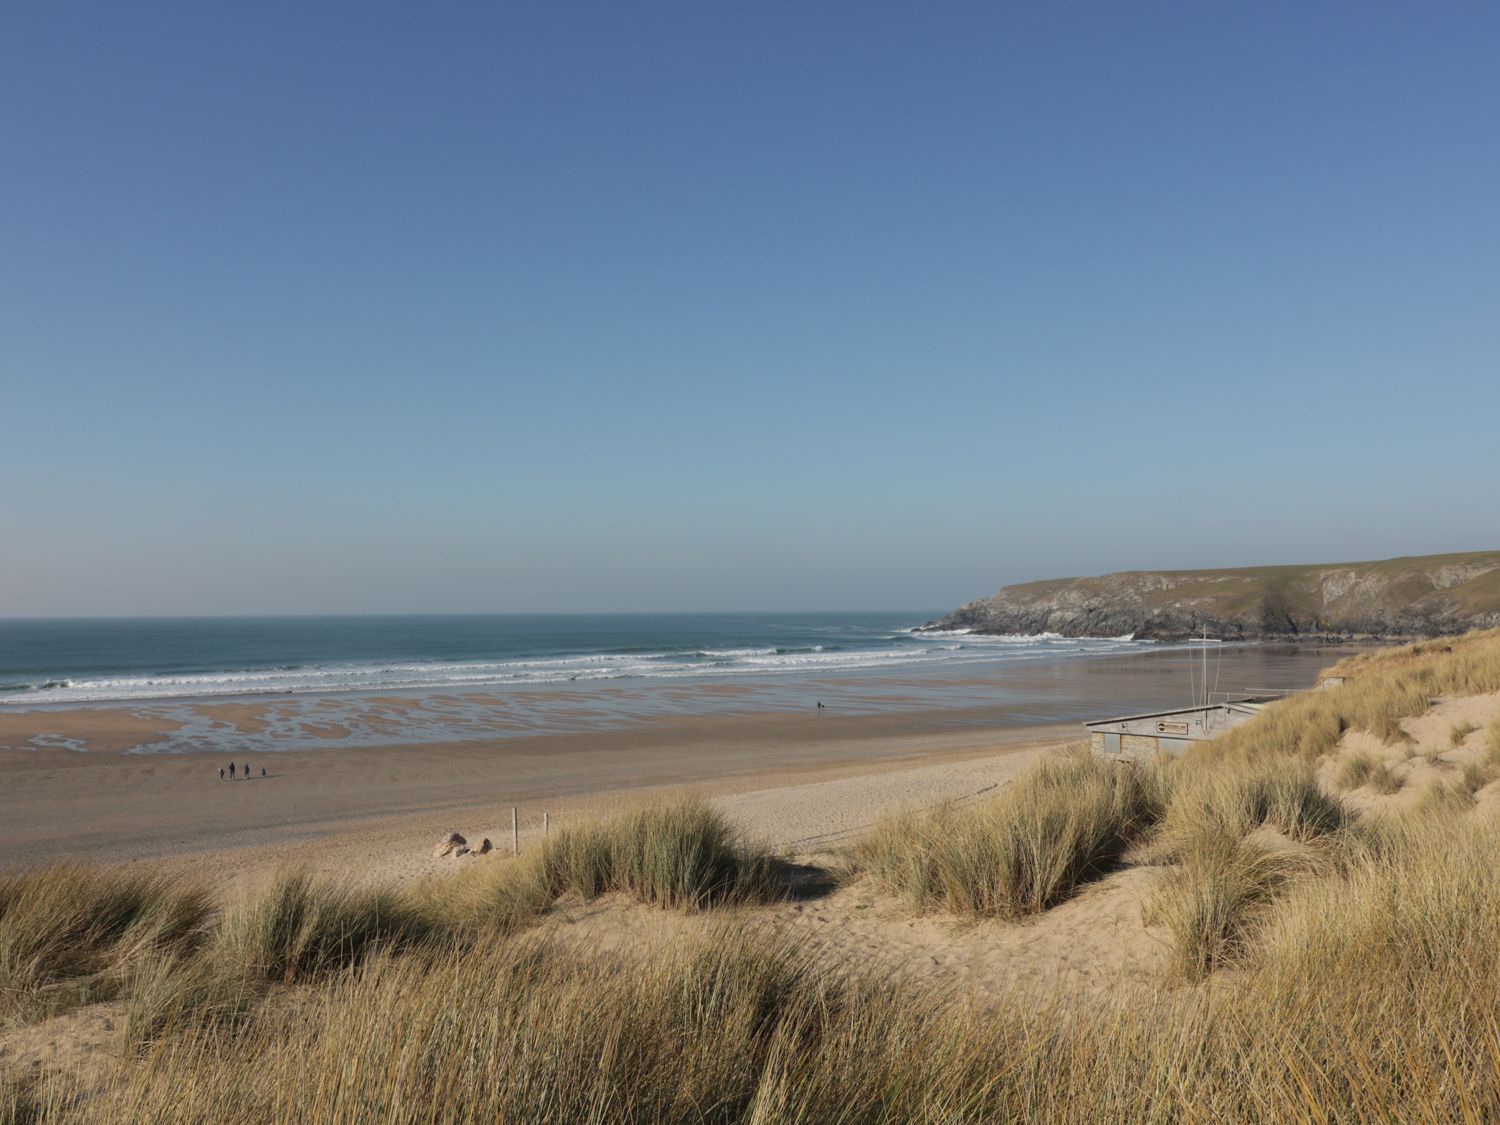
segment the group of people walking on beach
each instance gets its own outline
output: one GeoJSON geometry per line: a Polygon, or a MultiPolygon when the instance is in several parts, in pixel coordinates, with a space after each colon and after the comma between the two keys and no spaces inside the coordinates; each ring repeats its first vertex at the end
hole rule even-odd
{"type": "MultiPolygon", "coordinates": [[[[236,771],[236,766],[234,762],[230,762],[228,766],[228,778],[232,780],[239,776],[236,771]]],[[[251,766],[246,762],[243,767],[243,777],[247,779],[251,777],[251,766]]],[[[219,776],[221,781],[225,780],[226,771],[224,767],[219,767],[219,776]]],[[[264,777],[268,776],[265,767],[261,767],[260,776],[264,777]]]]}

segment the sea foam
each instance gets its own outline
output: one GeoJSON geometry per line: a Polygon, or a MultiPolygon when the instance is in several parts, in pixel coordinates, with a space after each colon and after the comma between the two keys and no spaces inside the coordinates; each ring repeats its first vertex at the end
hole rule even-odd
{"type": "Polygon", "coordinates": [[[516,659],[451,661],[348,661],[212,671],[51,679],[13,687],[0,697],[0,705],[57,704],[253,695],[461,689],[608,680],[669,680],[847,673],[882,669],[925,668],[1000,660],[1015,661],[1128,652],[1148,644],[1127,638],[1066,638],[1056,634],[1033,636],[991,636],[963,630],[893,633],[862,648],[833,644],[708,648],[646,652],[599,652],[516,659]]]}

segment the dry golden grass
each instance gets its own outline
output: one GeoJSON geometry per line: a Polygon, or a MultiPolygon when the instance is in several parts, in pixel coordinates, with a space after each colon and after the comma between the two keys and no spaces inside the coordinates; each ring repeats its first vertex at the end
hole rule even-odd
{"type": "Polygon", "coordinates": [[[1497,774],[1495,767],[1491,764],[1486,762],[1468,762],[1461,768],[1460,777],[1460,784],[1469,794],[1473,795],[1487,786],[1496,778],[1497,774]]]}
{"type": "Polygon", "coordinates": [[[430,928],[420,912],[401,896],[386,890],[365,890],[327,881],[316,883],[306,872],[291,870],[278,873],[269,885],[248,894],[226,911],[219,925],[213,957],[252,976],[289,983],[304,980],[356,963],[373,950],[412,944],[426,935],[430,928]]]}
{"type": "Polygon", "coordinates": [[[1183,764],[1162,824],[1161,841],[1169,854],[1184,856],[1200,841],[1215,839],[1220,833],[1241,838],[1262,827],[1272,827],[1299,841],[1309,841],[1343,829],[1350,816],[1340,800],[1320,790],[1311,764],[1295,758],[1281,763],[1230,758],[1206,766],[1201,760],[1183,764]]]}
{"type": "Polygon", "coordinates": [[[1128,846],[1159,816],[1166,785],[1164,767],[1106,762],[1081,750],[1039,764],[993,801],[961,809],[947,808],[928,813],[900,813],[887,816],[849,852],[849,864],[922,909],[938,909],[975,915],[1017,917],[1042,911],[1071,895],[1078,886],[1109,870],[1128,846]]]}
{"type": "Polygon", "coordinates": [[[773,900],[783,893],[770,854],[740,843],[721,816],[699,799],[684,798],[560,832],[527,856],[474,863],[467,871],[409,893],[364,889],[286,869],[220,910],[201,887],[175,879],[106,868],[55,867],[0,879],[0,1021],[33,1021],[78,1005],[124,995],[132,1015],[131,1039],[150,1040],[179,1016],[200,1011],[213,1018],[239,1012],[269,985],[311,981],[357,964],[372,953],[447,942],[462,933],[493,936],[518,930],[547,912],[560,895],[621,891],[663,906],[687,909],[773,900]]]}
{"type": "Polygon", "coordinates": [[[612,890],[629,894],[645,902],[691,910],[773,900],[781,894],[771,855],[745,846],[718,813],[699,798],[686,798],[595,823],[569,828],[548,839],[540,854],[540,877],[554,898],[571,892],[588,899],[612,890]]]}
{"type": "Polygon", "coordinates": [[[420,912],[435,925],[478,927],[490,933],[514,933],[551,909],[558,898],[571,894],[588,900],[613,891],[628,894],[644,902],[685,910],[771,902],[785,895],[773,855],[740,839],[721,816],[699,797],[664,800],[646,808],[602,820],[569,826],[548,837],[541,847],[517,858],[493,858],[474,865],[458,876],[434,884],[421,890],[420,912]]]}
{"type": "Polygon", "coordinates": [[[1480,725],[1471,721],[1463,721],[1453,725],[1450,730],[1450,745],[1456,747],[1462,745],[1469,735],[1480,729],[1480,725]]]}
{"type": "Polygon", "coordinates": [[[1378,793],[1382,795],[1390,795],[1400,791],[1405,785],[1405,776],[1394,772],[1386,763],[1380,762],[1371,777],[1370,785],[1378,793]]]}
{"type": "Polygon", "coordinates": [[[1154,921],[1164,922],[1172,938],[1172,970],[1183,979],[1196,980],[1244,955],[1250,931],[1259,907],[1273,899],[1294,877],[1313,868],[1306,853],[1270,847],[1266,843],[1220,830],[1193,841],[1178,865],[1164,878],[1148,910],[1154,921]]]}
{"type": "Polygon", "coordinates": [[[1344,789],[1351,790],[1367,786],[1383,796],[1398,792],[1404,785],[1404,777],[1392,771],[1387,763],[1369,754],[1354,754],[1344,759],[1337,772],[1337,783],[1344,789]]]}
{"type": "Polygon", "coordinates": [[[1409,740],[1400,720],[1425,713],[1434,697],[1449,695],[1468,696],[1500,691],[1500,645],[1493,631],[1361,654],[1341,662],[1330,671],[1347,678],[1343,686],[1330,690],[1305,692],[1267,709],[1265,714],[1213,741],[1212,747],[1193,751],[1189,756],[1267,758],[1299,757],[1312,762],[1333,751],[1345,730],[1364,730],[1387,742],[1409,740]]]}
{"type": "Polygon", "coordinates": [[[1078,1006],[1046,994],[1024,994],[990,1012],[891,980],[837,970],[765,932],[734,925],[602,958],[528,934],[452,948],[426,947],[370,958],[293,1001],[263,1003],[240,1025],[181,1028],[85,1103],[44,1079],[11,1091],[22,1109],[56,1121],[183,1122],[677,1121],[750,1122],[1225,1121],[1484,1121],[1500,1103],[1500,883],[1500,838],[1481,820],[1435,814],[1381,816],[1340,834],[1329,860],[1279,881],[1279,897],[1258,898],[1253,921],[1219,947],[1237,971],[1216,981],[1078,1006]]]}
{"type": "Polygon", "coordinates": [[[1357,789],[1369,781],[1378,763],[1372,754],[1363,753],[1351,755],[1343,760],[1337,772],[1337,781],[1339,786],[1347,790],[1357,789]]]}
{"type": "Polygon", "coordinates": [[[185,953],[204,943],[211,914],[210,896],[199,886],[159,876],[66,865],[0,879],[0,1022],[30,1021],[70,1007],[114,997],[141,962],[161,956],[185,953]]]}
{"type": "Polygon", "coordinates": [[[1475,801],[1473,792],[1460,779],[1432,781],[1423,789],[1417,806],[1420,811],[1431,813],[1453,814],[1464,812],[1473,807],[1475,801]]]}

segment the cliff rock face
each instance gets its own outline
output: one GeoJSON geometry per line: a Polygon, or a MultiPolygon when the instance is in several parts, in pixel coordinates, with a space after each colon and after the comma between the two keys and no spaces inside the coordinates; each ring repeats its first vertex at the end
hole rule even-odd
{"type": "Polygon", "coordinates": [[[965,629],[987,634],[1060,634],[1066,636],[1134,636],[1144,639],[1181,639],[1207,630],[1210,636],[1228,639],[1282,638],[1425,637],[1500,626],[1500,551],[1465,554],[1400,558],[1384,562],[1190,571],[1122,572],[1099,577],[1050,580],[1006,587],[993,596],[970,603],[925,626],[927,630],[965,629]]]}

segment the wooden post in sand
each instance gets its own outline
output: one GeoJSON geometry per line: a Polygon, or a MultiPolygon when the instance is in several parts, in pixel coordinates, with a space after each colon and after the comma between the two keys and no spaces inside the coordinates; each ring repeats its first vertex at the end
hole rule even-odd
{"type": "Polygon", "coordinates": [[[513,855],[517,855],[519,850],[518,835],[518,812],[517,807],[512,806],[512,833],[513,855]]]}
{"type": "Polygon", "coordinates": [[[549,833],[549,813],[544,810],[543,818],[544,838],[549,833]]]}

